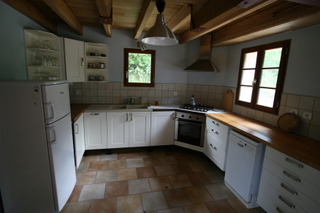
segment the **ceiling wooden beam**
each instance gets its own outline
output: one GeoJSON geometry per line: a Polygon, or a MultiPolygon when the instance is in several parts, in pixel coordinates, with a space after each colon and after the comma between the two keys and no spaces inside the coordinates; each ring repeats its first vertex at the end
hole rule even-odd
{"type": "Polygon", "coordinates": [[[150,17],[153,11],[156,7],[155,2],[154,0],[144,0],[143,3],[142,7],[140,11],[138,19],[136,24],[135,31],[134,39],[137,40],[140,36],[144,29],[146,24],[147,24],[148,20],[150,17]]]}
{"type": "Polygon", "coordinates": [[[167,22],[167,26],[174,32],[182,26],[189,21],[190,21],[191,15],[191,7],[188,5],[183,5],[176,14],[167,22]]]}
{"type": "Polygon", "coordinates": [[[320,1],[318,0],[286,0],[289,1],[299,3],[308,5],[320,7],[320,1]]]}
{"type": "Polygon", "coordinates": [[[260,11],[260,12],[252,16],[250,16],[240,21],[218,30],[212,33],[212,46],[223,46],[230,45],[250,40],[264,37],[297,29],[317,24],[320,24],[320,8],[304,5],[291,3],[287,2],[283,2],[283,3],[264,11],[260,11]]]}
{"type": "Polygon", "coordinates": [[[83,34],[83,30],[82,26],[79,21],[74,14],[63,0],[43,0],[50,8],[74,30],[77,34],[81,35],[83,34]]]}
{"type": "Polygon", "coordinates": [[[213,17],[210,21],[207,21],[207,23],[200,26],[200,27],[204,28],[200,31],[192,31],[190,30],[180,35],[179,39],[179,43],[181,44],[186,43],[201,36],[227,25],[235,21],[251,14],[263,8],[276,3],[279,0],[266,0],[268,1],[263,1],[246,9],[245,9],[238,7],[234,7],[222,14],[217,17],[213,17]]]}
{"type": "MultiPolygon", "coordinates": [[[[112,0],[95,0],[99,13],[99,14],[101,17],[112,18],[112,0]]],[[[112,29],[111,31],[112,24],[103,24],[104,29],[106,33],[107,37],[111,37],[112,35],[112,29]]]]}
{"type": "Polygon", "coordinates": [[[4,2],[36,22],[48,30],[54,33],[57,33],[57,24],[51,19],[43,12],[39,9],[33,4],[29,1],[23,0],[1,0],[4,2]]]}

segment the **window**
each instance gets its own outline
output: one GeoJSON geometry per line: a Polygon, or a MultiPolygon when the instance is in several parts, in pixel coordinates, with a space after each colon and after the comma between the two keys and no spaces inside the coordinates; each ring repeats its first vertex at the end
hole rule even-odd
{"type": "Polygon", "coordinates": [[[131,49],[125,48],[124,51],[124,85],[127,86],[151,87],[154,87],[155,67],[155,50],[145,50],[143,51],[139,49],[131,49]]]}
{"type": "Polygon", "coordinates": [[[289,40],[243,49],[241,55],[240,67],[238,81],[236,99],[236,104],[275,114],[277,115],[283,86],[286,67],[290,43],[290,40],[289,40]]]}

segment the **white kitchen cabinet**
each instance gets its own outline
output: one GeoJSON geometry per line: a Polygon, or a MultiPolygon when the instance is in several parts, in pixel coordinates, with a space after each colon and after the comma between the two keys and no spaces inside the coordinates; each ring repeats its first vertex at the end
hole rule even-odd
{"type": "Polygon", "coordinates": [[[172,145],[173,145],[174,139],[174,125],[175,111],[158,111],[156,112],[152,112],[151,121],[151,146],[172,145]]]}
{"type": "Polygon", "coordinates": [[[84,43],[85,42],[72,39],[64,38],[65,61],[66,71],[66,77],[69,82],[85,82],[85,56],[84,43]]]}
{"type": "Polygon", "coordinates": [[[108,139],[108,148],[134,147],[150,146],[150,123],[151,117],[150,112],[107,112],[108,139]]]}
{"type": "Polygon", "coordinates": [[[74,147],[76,168],[78,168],[81,162],[83,155],[85,151],[84,124],[84,118],[83,113],[73,124],[74,147]]]}
{"type": "Polygon", "coordinates": [[[264,160],[261,179],[258,196],[258,204],[265,210],[269,212],[295,212],[304,213],[302,212],[314,213],[319,212],[320,206],[320,196],[319,198],[320,190],[320,171],[313,168],[305,164],[270,147],[267,146],[264,160]]]}
{"type": "Polygon", "coordinates": [[[25,40],[26,60],[28,76],[28,80],[40,80],[44,81],[55,80],[61,80],[65,79],[65,75],[64,75],[61,67],[62,63],[61,50],[62,49],[61,45],[60,38],[55,35],[51,33],[37,30],[24,29],[25,40]]]}
{"type": "Polygon", "coordinates": [[[206,134],[204,146],[204,152],[208,158],[212,160],[222,171],[225,171],[226,159],[227,149],[228,139],[230,128],[227,126],[219,122],[208,117],[206,119],[206,134]]]}
{"type": "Polygon", "coordinates": [[[87,81],[108,81],[108,49],[107,45],[98,43],[93,43],[87,42],[85,43],[86,65],[86,77],[85,77],[87,81]]]}
{"type": "Polygon", "coordinates": [[[107,124],[106,126],[107,121],[106,117],[107,113],[105,112],[85,112],[84,114],[84,118],[85,138],[86,150],[99,149],[106,149],[107,147],[107,124]]]}

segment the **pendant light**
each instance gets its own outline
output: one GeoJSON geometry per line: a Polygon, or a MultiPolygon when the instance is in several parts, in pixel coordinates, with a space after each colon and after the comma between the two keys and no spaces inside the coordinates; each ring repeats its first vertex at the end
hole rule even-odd
{"type": "Polygon", "coordinates": [[[141,41],[146,44],[153,45],[161,46],[165,46],[174,45],[178,43],[178,41],[175,36],[173,32],[168,28],[166,24],[164,15],[162,13],[164,10],[165,4],[166,4],[164,0],[157,0],[156,5],[157,9],[160,14],[157,15],[156,21],[153,27],[150,28],[141,41]]]}

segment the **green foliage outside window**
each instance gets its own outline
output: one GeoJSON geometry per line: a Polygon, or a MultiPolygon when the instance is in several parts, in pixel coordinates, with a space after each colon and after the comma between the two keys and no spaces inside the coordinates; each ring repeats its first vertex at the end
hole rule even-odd
{"type": "Polygon", "coordinates": [[[128,82],[131,83],[150,83],[151,81],[151,54],[135,53],[129,53],[128,64],[128,82]]]}

